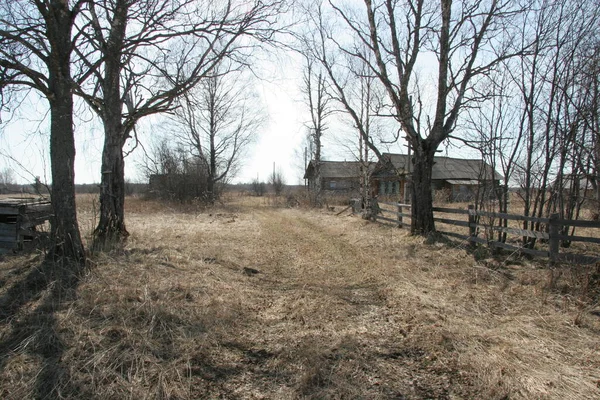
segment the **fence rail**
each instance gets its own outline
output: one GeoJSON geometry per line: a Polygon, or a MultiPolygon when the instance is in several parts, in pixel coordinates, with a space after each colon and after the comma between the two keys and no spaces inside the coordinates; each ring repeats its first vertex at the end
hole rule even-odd
{"type": "MultiPolygon", "coordinates": [[[[477,210],[471,204],[468,209],[460,209],[441,207],[434,207],[434,221],[440,223],[469,229],[467,234],[446,230],[438,230],[441,234],[467,241],[473,245],[477,243],[489,246],[491,248],[499,248],[540,257],[548,257],[551,264],[559,261],[564,261],[580,263],[594,263],[600,261],[600,255],[589,255],[560,252],[560,242],[572,242],[600,244],[600,221],[569,220],[559,219],[558,214],[554,214],[548,218],[542,218],[513,214],[492,212],[477,210]],[[533,238],[535,242],[545,244],[546,249],[535,249],[508,243],[494,239],[494,235],[501,233],[525,238],[533,238]],[[544,226],[545,230],[537,230],[525,229],[507,226],[509,221],[532,222],[544,226]],[[594,230],[593,236],[567,235],[563,234],[570,228],[585,228],[594,230]],[[448,216],[438,216],[441,214],[454,214],[458,216],[467,216],[467,220],[454,219],[448,216]],[[486,223],[481,217],[498,223],[486,223]]],[[[373,216],[374,220],[392,223],[399,227],[409,227],[411,223],[406,223],[405,219],[411,217],[410,211],[411,205],[407,204],[388,202],[379,202],[376,211],[373,216]],[[386,208],[381,206],[393,207],[393,209],[386,208]]]]}

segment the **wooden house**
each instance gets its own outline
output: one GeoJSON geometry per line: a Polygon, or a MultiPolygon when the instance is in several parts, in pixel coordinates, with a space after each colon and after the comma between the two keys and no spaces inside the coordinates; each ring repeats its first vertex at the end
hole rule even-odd
{"type": "MultiPolygon", "coordinates": [[[[351,193],[360,191],[360,182],[362,171],[361,162],[355,161],[320,161],[321,185],[321,190],[331,192],[343,193],[346,192],[351,193]]],[[[309,190],[316,190],[316,164],[314,160],[309,163],[305,173],[304,177],[308,182],[308,186],[309,190]]],[[[368,169],[367,173],[371,172],[375,164],[370,161],[366,166],[368,169]]]]}
{"type": "MultiPolygon", "coordinates": [[[[449,201],[468,201],[473,199],[479,190],[485,190],[486,196],[496,197],[492,189],[503,177],[481,159],[464,159],[445,157],[435,157],[432,173],[432,188],[434,192],[442,191],[446,193],[449,201]]],[[[380,195],[390,195],[396,197],[400,200],[404,198],[407,182],[410,177],[412,167],[409,163],[408,155],[400,154],[384,153],[381,160],[375,166],[371,176],[371,183],[372,193],[380,195]]]]}

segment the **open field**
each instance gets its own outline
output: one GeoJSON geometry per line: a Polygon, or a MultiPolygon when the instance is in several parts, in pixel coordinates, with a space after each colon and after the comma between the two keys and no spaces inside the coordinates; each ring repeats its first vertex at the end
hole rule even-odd
{"type": "MultiPolygon", "coordinates": [[[[461,246],[446,244],[427,245],[403,230],[368,222],[344,213],[272,207],[277,203],[266,199],[234,197],[217,209],[177,209],[155,203],[128,198],[127,225],[131,235],[122,249],[91,255],[92,269],[80,280],[58,275],[40,264],[41,254],[24,254],[0,258],[0,399],[56,398],[128,399],[360,399],[600,399],[600,272],[596,267],[566,269],[555,290],[547,290],[548,272],[531,261],[476,260],[461,246]]],[[[94,225],[94,204],[83,197],[79,213],[83,233],[89,233],[94,225]]]]}

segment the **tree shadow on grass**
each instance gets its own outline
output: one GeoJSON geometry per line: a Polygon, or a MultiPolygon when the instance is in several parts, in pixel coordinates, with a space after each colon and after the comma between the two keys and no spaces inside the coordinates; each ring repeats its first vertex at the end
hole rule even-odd
{"type": "Polygon", "coordinates": [[[60,335],[56,315],[66,303],[74,299],[76,290],[80,280],[81,269],[77,266],[56,262],[43,261],[40,265],[31,267],[30,272],[6,291],[0,299],[0,324],[7,328],[0,343],[0,373],[4,373],[10,358],[20,354],[26,354],[42,361],[35,379],[35,387],[31,392],[36,399],[60,398],[65,391],[69,392],[68,398],[74,393],[75,388],[63,388],[64,383],[69,382],[68,373],[61,360],[66,347],[60,335]]]}

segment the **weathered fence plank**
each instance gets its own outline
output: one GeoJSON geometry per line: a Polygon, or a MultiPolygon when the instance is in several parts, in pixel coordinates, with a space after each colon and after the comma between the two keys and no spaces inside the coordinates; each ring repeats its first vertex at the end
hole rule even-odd
{"type": "Polygon", "coordinates": [[[557,219],[555,223],[564,226],[574,227],[591,228],[600,228],[600,221],[596,221],[574,220],[559,220],[557,219]]]}
{"type": "Polygon", "coordinates": [[[503,232],[513,234],[519,236],[524,236],[543,240],[547,240],[550,238],[548,233],[536,231],[505,227],[499,226],[492,226],[479,223],[480,224],[476,224],[476,227],[482,229],[488,229],[494,232],[503,232]]]}
{"type": "Polygon", "coordinates": [[[478,210],[472,209],[474,210],[469,210],[469,213],[472,213],[477,216],[481,216],[488,217],[496,219],[500,219],[521,221],[536,222],[545,223],[545,224],[549,223],[549,218],[540,218],[532,216],[527,216],[511,214],[490,212],[478,210]]]}
{"type": "Polygon", "coordinates": [[[562,235],[558,235],[555,237],[561,241],[579,242],[600,244],[600,238],[591,237],[579,236],[562,235]]]}
{"type": "MultiPolygon", "coordinates": [[[[540,257],[548,257],[550,266],[558,261],[566,261],[584,263],[592,263],[600,261],[600,256],[593,256],[570,253],[560,253],[560,241],[567,241],[600,244],[600,237],[565,235],[560,234],[564,227],[600,228],[600,221],[560,220],[557,213],[548,218],[543,218],[503,213],[499,213],[476,210],[472,204],[468,209],[455,209],[439,207],[433,207],[434,212],[464,215],[468,215],[468,221],[446,218],[434,217],[434,221],[455,226],[468,227],[469,235],[453,232],[439,231],[445,235],[465,240],[473,245],[477,243],[540,257]],[[492,232],[501,232],[522,237],[528,237],[548,241],[548,250],[532,249],[478,237],[477,229],[492,232]],[[547,226],[548,232],[522,229],[487,224],[478,217],[486,217],[499,220],[504,220],[538,222],[547,226]]],[[[407,204],[384,202],[378,204],[396,207],[395,211],[381,208],[380,212],[395,215],[396,219],[385,217],[378,215],[376,219],[397,224],[398,227],[411,225],[404,222],[404,218],[410,218],[410,214],[402,212],[411,206],[407,204]]]]}
{"type": "Polygon", "coordinates": [[[435,212],[439,212],[457,214],[469,214],[469,210],[461,209],[454,209],[438,207],[433,207],[433,211],[435,212]]]}
{"type": "Polygon", "coordinates": [[[469,227],[469,222],[465,221],[460,221],[449,219],[434,217],[434,221],[452,225],[467,227],[469,227]]]}

